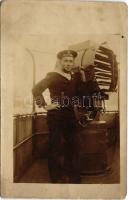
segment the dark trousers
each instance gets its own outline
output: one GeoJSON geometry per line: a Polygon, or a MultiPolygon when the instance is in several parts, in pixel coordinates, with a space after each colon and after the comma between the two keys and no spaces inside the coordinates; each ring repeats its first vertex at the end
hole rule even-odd
{"type": "Polygon", "coordinates": [[[68,177],[67,181],[74,183],[78,183],[80,180],[79,163],[79,159],[76,140],[76,123],[75,116],[73,110],[69,110],[65,108],[66,109],[48,111],[47,118],[48,125],[49,129],[49,148],[48,165],[51,181],[55,183],[56,182],[60,181],[64,182],[63,177],[68,177]]]}

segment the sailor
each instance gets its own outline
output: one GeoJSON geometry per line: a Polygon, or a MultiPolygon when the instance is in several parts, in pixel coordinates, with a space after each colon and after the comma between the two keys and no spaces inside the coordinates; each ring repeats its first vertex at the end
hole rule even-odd
{"type": "Polygon", "coordinates": [[[78,153],[77,148],[75,137],[76,133],[76,120],[74,111],[74,107],[71,102],[71,99],[76,95],[76,91],[77,79],[73,78],[71,74],[71,71],[74,66],[75,59],[77,55],[77,52],[70,50],[65,50],[58,53],[57,56],[58,62],[57,60],[57,65],[53,71],[48,73],[45,78],[35,85],[35,87],[31,90],[38,106],[40,107],[44,107],[47,112],[47,121],[49,129],[49,147],[48,166],[51,179],[52,183],[80,183],[80,174],[78,162],[78,158],[77,153],[78,153]],[[51,104],[47,105],[42,93],[48,88],[49,89],[51,100],[51,104]]]}

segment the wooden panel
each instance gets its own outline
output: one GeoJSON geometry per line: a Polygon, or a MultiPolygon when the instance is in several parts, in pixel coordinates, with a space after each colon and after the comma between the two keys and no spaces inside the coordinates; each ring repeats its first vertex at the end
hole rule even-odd
{"type": "Polygon", "coordinates": [[[120,134],[119,129],[119,113],[117,112],[118,113],[112,112],[111,113],[107,112],[109,113],[104,113],[101,115],[100,116],[100,120],[105,120],[107,125],[108,134],[109,142],[109,146],[116,143],[117,140],[119,143],[120,139],[119,141],[120,134]]]}
{"type": "Polygon", "coordinates": [[[33,154],[32,156],[33,151],[32,134],[32,116],[30,115],[18,115],[14,117],[13,125],[13,129],[14,135],[13,134],[14,140],[14,179],[17,180],[22,174],[29,164],[33,158],[33,154]]]}
{"type": "Polygon", "coordinates": [[[17,148],[19,149],[14,150],[14,180],[17,180],[19,177],[20,179],[20,177],[22,174],[25,167],[23,164],[23,153],[24,153],[22,148],[17,148]]]}
{"type": "Polygon", "coordinates": [[[14,181],[16,181],[22,176],[24,172],[31,163],[32,162],[34,158],[32,154],[33,148],[32,142],[32,138],[28,140],[18,147],[19,148],[14,149],[14,181]]]}
{"type": "Polygon", "coordinates": [[[15,117],[13,121],[13,145],[16,145],[17,141],[17,118],[15,117]]]}
{"type": "Polygon", "coordinates": [[[17,128],[18,126],[17,133],[17,143],[18,143],[24,140],[25,139],[26,129],[26,119],[24,117],[20,116],[19,118],[18,116],[18,122],[17,120],[18,125],[17,128]]]}
{"type": "Polygon", "coordinates": [[[27,116],[26,119],[26,128],[25,133],[26,133],[24,138],[26,138],[32,135],[32,116],[27,116]]]}
{"type": "Polygon", "coordinates": [[[32,117],[33,116],[29,115],[24,116],[20,115],[15,117],[14,118],[13,122],[14,140],[14,145],[15,145],[21,142],[27,138],[32,135],[32,117]]]}
{"type": "Polygon", "coordinates": [[[106,154],[107,148],[107,129],[105,121],[93,121],[84,128],[80,128],[79,126],[77,139],[79,151],[80,167],[81,173],[90,174],[103,173],[107,166],[107,158],[106,154]]]}
{"type": "Polygon", "coordinates": [[[81,165],[80,166],[81,174],[88,174],[86,175],[93,174],[97,174],[104,173],[106,171],[107,167],[107,155],[104,153],[100,154],[84,154],[84,155],[80,157],[80,161],[81,165]]]}
{"type": "Polygon", "coordinates": [[[103,153],[101,152],[106,151],[107,147],[107,139],[106,134],[107,130],[105,124],[96,124],[90,123],[87,127],[83,128],[80,129],[78,133],[79,133],[78,135],[79,145],[80,153],[86,153],[84,154],[92,153],[90,154],[95,153],[103,153]]]}
{"type": "Polygon", "coordinates": [[[36,134],[34,137],[35,151],[36,157],[47,157],[48,156],[48,152],[49,140],[49,135],[47,134],[36,134]]]}
{"type": "Polygon", "coordinates": [[[47,116],[45,115],[38,115],[34,117],[34,132],[37,133],[44,133],[48,132],[47,120],[47,116]]]}

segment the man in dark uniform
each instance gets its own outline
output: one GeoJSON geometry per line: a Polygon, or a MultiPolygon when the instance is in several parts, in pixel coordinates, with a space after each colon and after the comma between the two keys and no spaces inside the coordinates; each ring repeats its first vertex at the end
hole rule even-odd
{"type": "Polygon", "coordinates": [[[52,183],[80,183],[80,177],[79,166],[77,160],[77,150],[75,142],[76,128],[76,120],[73,106],[70,100],[76,95],[76,91],[77,79],[72,77],[71,70],[74,66],[74,60],[77,55],[77,52],[70,50],[65,50],[57,54],[58,61],[58,65],[53,72],[49,72],[43,80],[36,84],[32,91],[37,104],[40,107],[44,107],[47,111],[47,121],[49,129],[49,147],[48,166],[51,179],[52,183]],[[48,87],[50,94],[51,100],[51,104],[47,105],[44,98],[42,94],[48,87]]]}

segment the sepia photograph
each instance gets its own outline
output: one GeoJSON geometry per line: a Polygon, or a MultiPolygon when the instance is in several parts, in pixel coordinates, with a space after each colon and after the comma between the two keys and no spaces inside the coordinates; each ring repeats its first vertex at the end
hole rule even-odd
{"type": "MultiPolygon", "coordinates": [[[[57,183],[119,183],[120,179],[120,144],[119,121],[119,81],[118,83],[119,70],[120,36],[102,36],[100,40],[96,35],[87,37],[91,40],[86,40],[87,36],[81,35],[74,36],[81,43],[76,43],[69,38],[65,41],[67,48],[57,52],[51,51],[44,45],[44,50],[39,48],[43,46],[44,35],[42,35],[35,49],[26,45],[24,52],[26,56],[25,62],[29,59],[27,70],[32,72],[24,83],[24,78],[26,74],[25,65],[20,66],[25,69],[20,73],[18,67],[15,72],[16,79],[21,79],[21,91],[16,83],[14,105],[14,143],[14,182],[57,183]],[[47,64],[43,63],[43,58],[47,59],[47,64]],[[32,112],[26,112],[29,108],[32,112]],[[25,83],[25,88],[22,87],[25,83]]],[[[48,46],[52,50],[52,40],[48,46]]],[[[34,38],[38,40],[38,36],[34,36],[34,38]]]]}
{"type": "Polygon", "coordinates": [[[4,195],[10,197],[25,197],[38,198],[42,197],[63,198],[104,198],[119,197],[125,195],[125,180],[126,138],[126,119],[124,119],[126,108],[125,100],[126,82],[126,37],[123,31],[123,8],[125,11],[125,5],[120,3],[99,3],[79,1],[60,1],[30,0],[14,0],[10,1],[5,1],[2,5],[2,109],[3,116],[2,119],[2,158],[3,162],[2,167],[2,190],[4,195]]]}

